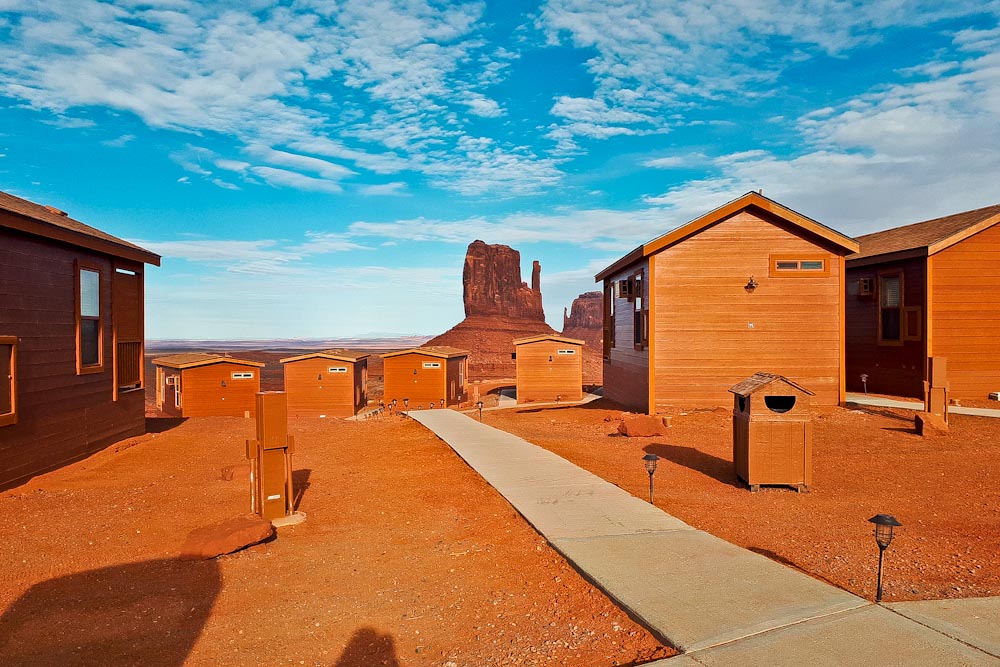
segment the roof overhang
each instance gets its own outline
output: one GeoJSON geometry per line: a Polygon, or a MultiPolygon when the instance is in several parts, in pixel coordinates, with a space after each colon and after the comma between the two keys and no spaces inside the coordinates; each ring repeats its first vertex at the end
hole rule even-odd
{"type": "Polygon", "coordinates": [[[452,351],[433,350],[426,348],[414,348],[381,354],[382,359],[410,354],[416,354],[447,359],[465,357],[469,355],[468,351],[456,349],[452,351]]]}
{"type": "Polygon", "coordinates": [[[513,340],[515,346],[548,340],[573,345],[585,346],[585,341],[556,335],[546,334],[542,334],[513,340]]]}
{"type": "Polygon", "coordinates": [[[172,362],[167,359],[154,359],[152,363],[157,366],[182,370],[198,367],[224,363],[261,368],[265,366],[265,363],[220,356],[215,358],[186,362],[172,362]]]}
{"type": "Polygon", "coordinates": [[[348,362],[352,363],[358,361],[369,358],[370,354],[343,355],[326,352],[314,352],[297,356],[280,359],[280,363],[288,363],[317,358],[348,362]]]}
{"type": "Polygon", "coordinates": [[[845,263],[848,269],[858,268],[892,262],[924,257],[928,257],[928,246],[917,248],[868,256],[857,259],[847,259],[845,263]]]}

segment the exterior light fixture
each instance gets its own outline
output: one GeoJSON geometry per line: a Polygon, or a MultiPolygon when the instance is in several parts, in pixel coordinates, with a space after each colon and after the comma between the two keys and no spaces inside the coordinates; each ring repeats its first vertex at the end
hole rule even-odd
{"type": "Polygon", "coordinates": [[[317,378],[318,381],[322,381],[322,374],[320,373],[317,378]]]}
{"type": "Polygon", "coordinates": [[[867,376],[869,375],[864,373],[860,375],[860,378],[863,384],[864,392],[867,396],[868,391],[867,390],[867,380],[869,376],[867,376]]]}
{"type": "Polygon", "coordinates": [[[417,375],[417,369],[414,369],[413,372],[414,375],[417,375]]]}
{"type": "Polygon", "coordinates": [[[408,408],[409,398],[404,398],[403,400],[404,404],[404,408],[408,408]]]}
{"type": "Polygon", "coordinates": [[[758,284],[755,280],[752,274],[749,279],[744,288],[748,293],[752,293],[758,286],[758,284]]]}
{"type": "Polygon", "coordinates": [[[484,405],[482,400],[478,400],[480,401],[477,401],[476,405],[479,411],[479,418],[482,423],[482,415],[483,405],[484,405]]]}
{"type": "Polygon", "coordinates": [[[884,553],[886,549],[892,541],[894,527],[903,525],[896,518],[891,515],[885,514],[879,514],[867,520],[875,525],[874,533],[875,539],[879,548],[879,558],[877,578],[877,584],[876,603],[881,602],[883,593],[882,582],[882,570],[884,553]]]}
{"type": "Polygon", "coordinates": [[[221,381],[221,385],[224,389],[227,385],[225,380],[224,380],[221,381]]]}
{"type": "Polygon", "coordinates": [[[653,501],[654,487],[653,476],[655,472],[659,458],[656,454],[646,454],[643,458],[644,466],[649,476],[649,501],[652,505],[653,501]]]}
{"type": "Polygon", "coordinates": [[[445,399],[443,398],[441,399],[440,400],[440,407],[443,408],[445,404],[445,399]]]}

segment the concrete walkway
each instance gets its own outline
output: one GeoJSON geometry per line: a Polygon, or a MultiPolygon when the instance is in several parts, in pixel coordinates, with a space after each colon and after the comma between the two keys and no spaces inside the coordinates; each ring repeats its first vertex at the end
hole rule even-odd
{"type": "Polygon", "coordinates": [[[686,525],[659,509],[546,450],[452,410],[412,411],[409,416],[435,433],[514,506],[574,566],[659,637],[682,651],[684,655],[655,663],[664,667],[751,665],[907,666],[1000,665],[1000,606],[993,598],[977,604],[950,600],[945,608],[910,602],[882,607],[686,525]]]}
{"type": "MultiPolygon", "coordinates": [[[[854,393],[847,393],[845,397],[845,403],[852,404],[870,406],[898,408],[919,411],[923,411],[925,405],[921,402],[890,399],[854,393]]],[[[950,405],[948,409],[949,413],[996,418],[1000,418],[1000,409],[979,408],[950,405]]]]}

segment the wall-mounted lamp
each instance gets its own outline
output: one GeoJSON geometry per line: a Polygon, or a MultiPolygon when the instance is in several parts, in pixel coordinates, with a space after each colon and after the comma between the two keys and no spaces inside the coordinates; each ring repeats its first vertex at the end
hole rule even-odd
{"type": "Polygon", "coordinates": [[[318,374],[317,380],[320,381],[322,380],[322,373],[318,374]]]}
{"type": "Polygon", "coordinates": [[[224,389],[227,385],[225,380],[224,380],[221,381],[221,385],[224,389]]]}
{"type": "Polygon", "coordinates": [[[744,288],[748,293],[752,293],[758,286],[758,284],[755,280],[752,274],[749,279],[744,288]]]}
{"type": "Polygon", "coordinates": [[[413,372],[414,375],[417,375],[418,372],[417,369],[414,369],[413,372]]]}

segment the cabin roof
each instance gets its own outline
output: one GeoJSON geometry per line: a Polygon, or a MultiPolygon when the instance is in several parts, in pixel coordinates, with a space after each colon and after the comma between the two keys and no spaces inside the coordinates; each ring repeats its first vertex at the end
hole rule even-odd
{"type": "Polygon", "coordinates": [[[811,396],[816,394],[782,375],[765,372],[757,372],[752,376],[731,387],[728,391],[734,394],[742,396],[748,396],[765,387],[775,382],[780,381],[785,383],[811,396]]]}
{"type": "Polygon", "coordinates": [[[995,224],[1000,222],[1000,204],[972,210],[881,231],[859,237],[860,251],[847,257],[848,263],[872,257],[910,251],[920,251],[919,255],[931,255],[959,242],[995,224]]]}
{"type": "Polygon", "coordinates": [[[281,363],[293,362],[315,358],[322,358],[341,361],[355,362],[370,356],[368,353],[359,352],[341,348],[313,352],[288,358],[279,359],[281,363]]]}
{"type": "Polygon", "coordinates": [[[129,242],[109,234],[69,217],[66,213],[54,208],[34,203],[4,192],[0,192],[0,210],[14,215],[8,216],[0,216],[0,226],[67,243],[110,255],[159,266],[160,256],[129,242]]]}
{"type": "Polygon", "coordinates": [[[841,248],[847,253],[858,252],[859,246],[856,241],[814,220],[796,212],[756,192],[749,192],[727,203],[638,247],[595,275],[595,281],[600,281],[612,274],[622,270],[642,259],[684,240],[710,226],[743,210],[751,207],[768,212],[803,230],[821,238],[841,248]]]}
{"type": "Polygon", "coordinates": [[[421,354],[448,359],[468,356],[470,351],[448,346],[424,346],[422,347],[414,348],[381,354],[382,358],[386,358],[408,354],[421,354]]]}
{"type": "Polygon", "coordinates": [[[513,340],[515,346],[548,340],[569,344],[580,345],[585,345],[585,341],[553,334],[542,334],[513,340]]]}
{"type": "Polygon", "coordinates": [[[266,363],[238,359],[218,354],[202,353],[179,353],[181,354],[170,355],[153,359],[153,365],[183,370],[190,368],[220,363],[229,363],[257,367],[264,367],[266,363]]]}

